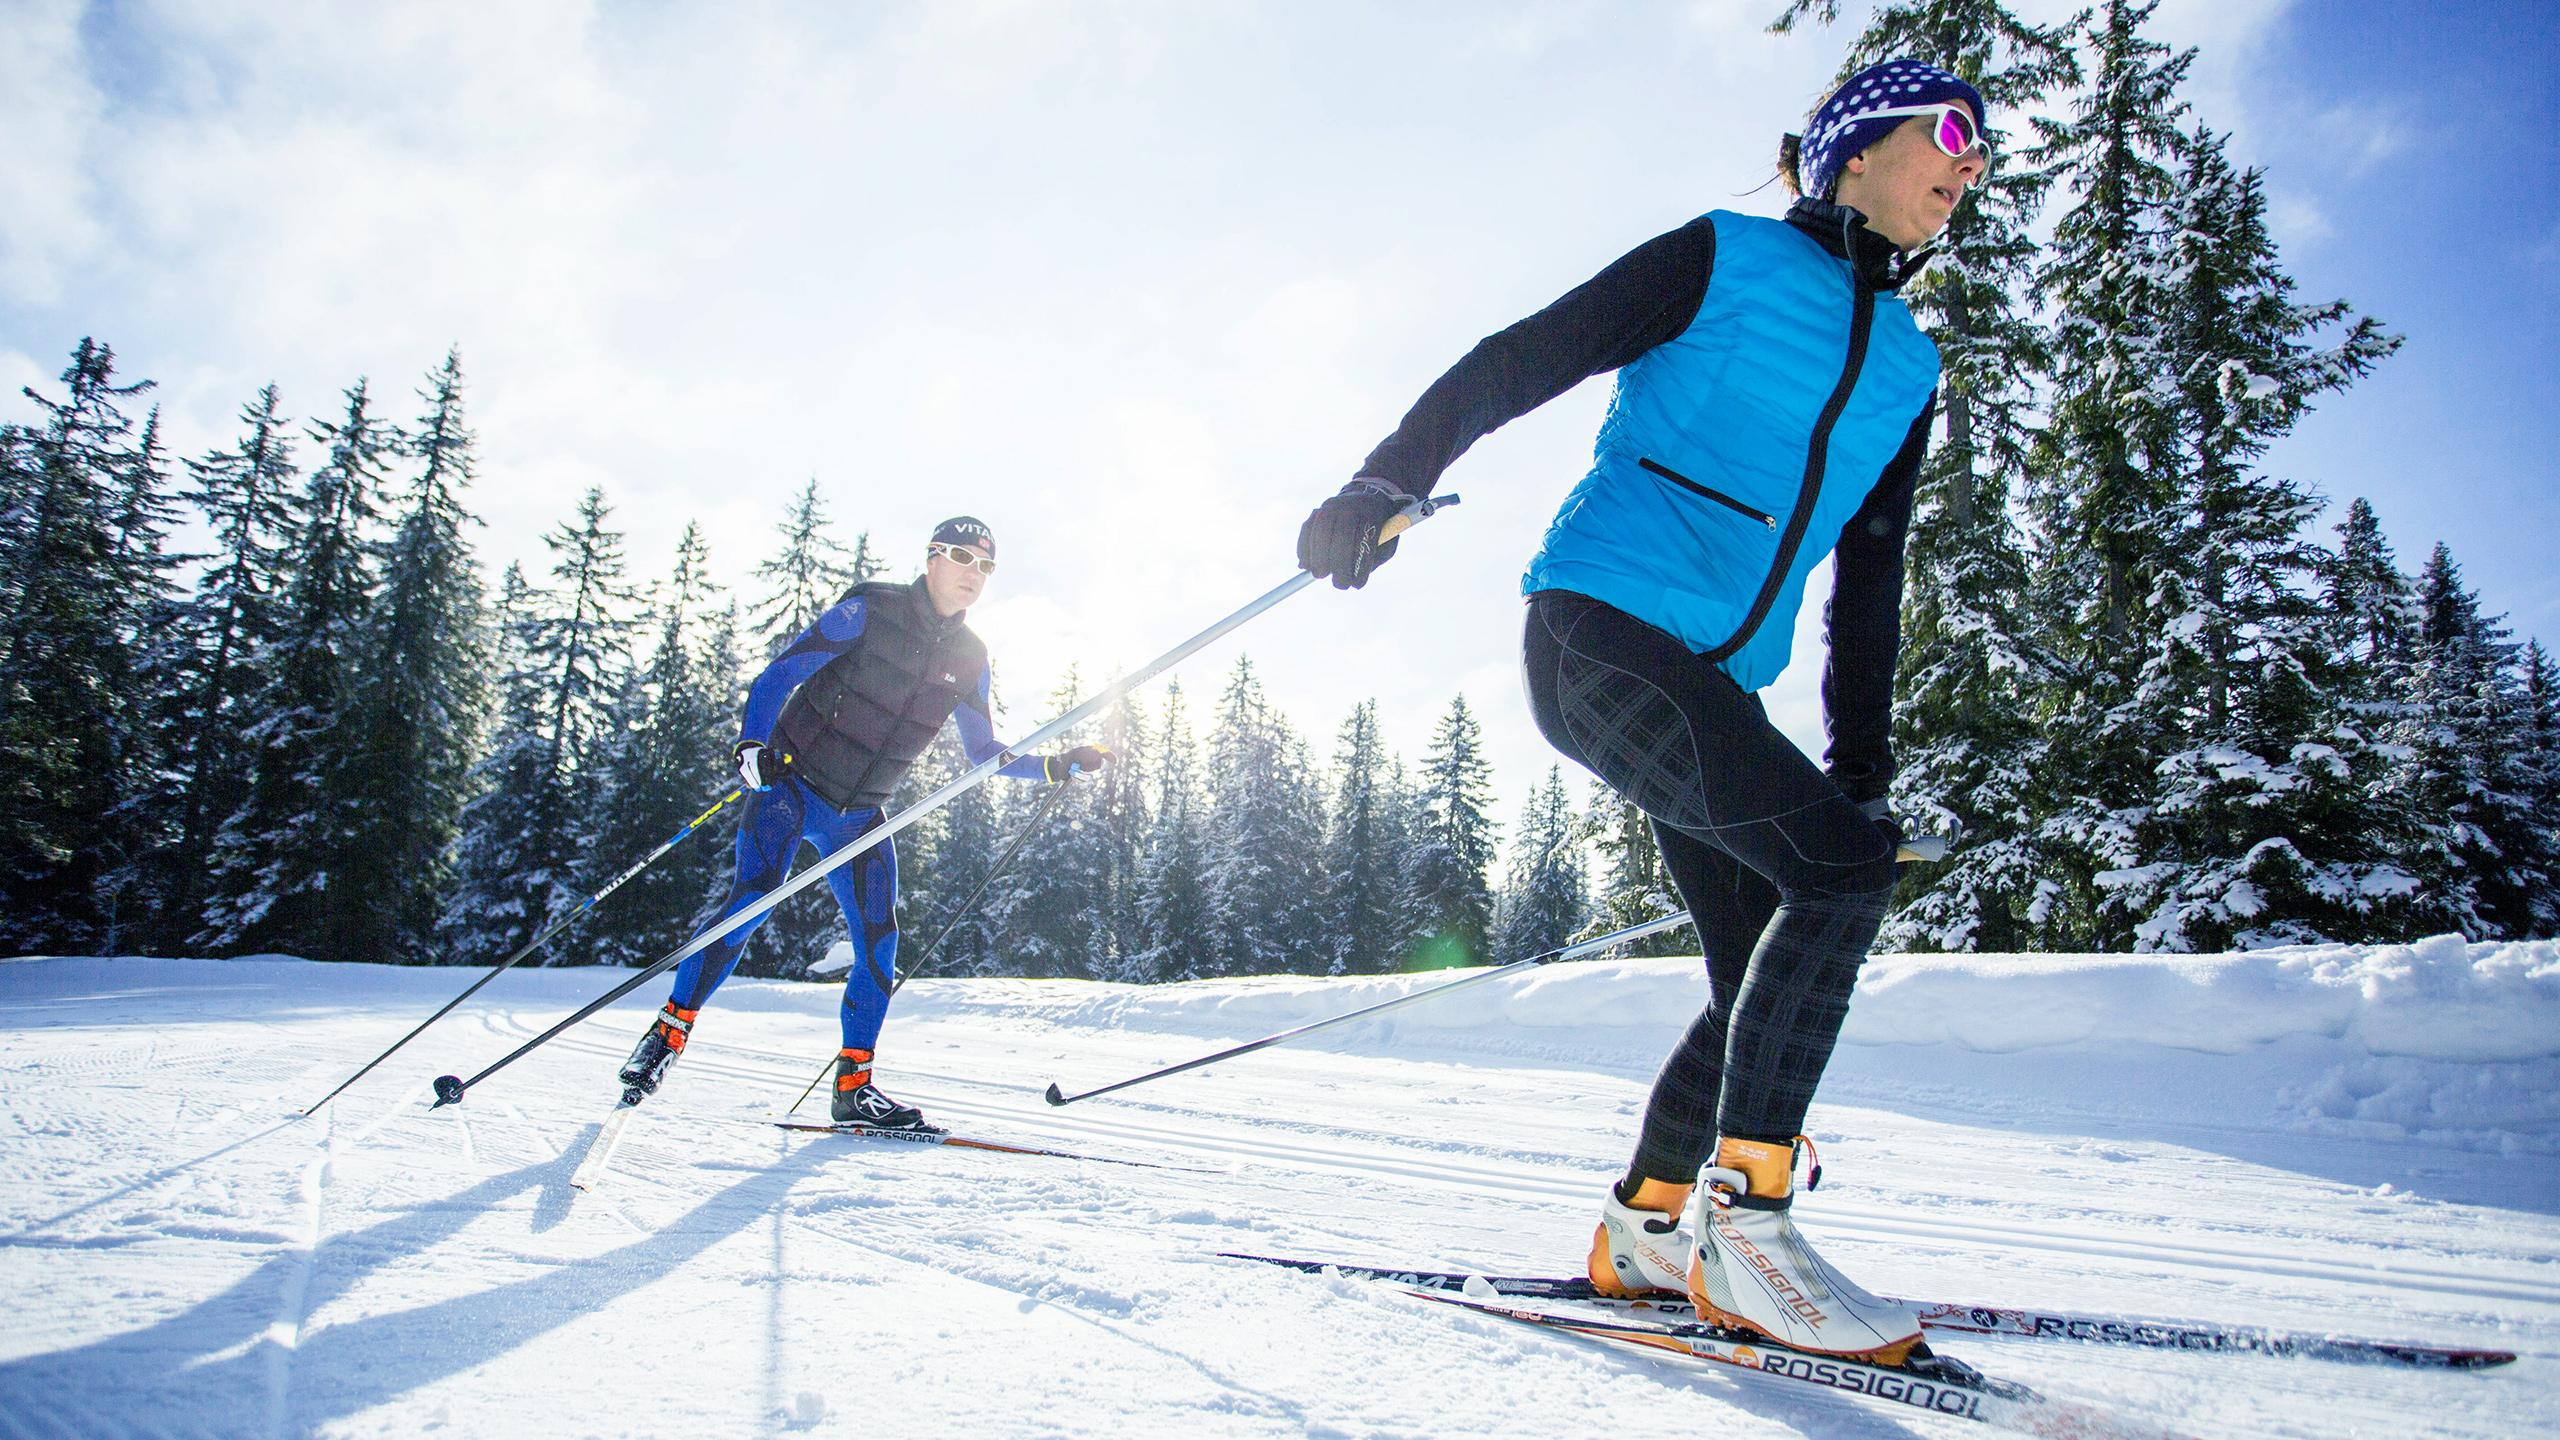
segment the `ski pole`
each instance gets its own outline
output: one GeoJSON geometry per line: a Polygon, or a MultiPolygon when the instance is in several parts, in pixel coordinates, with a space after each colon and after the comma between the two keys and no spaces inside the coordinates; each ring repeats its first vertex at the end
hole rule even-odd
{"type": "MultiPolygon", "coordinates": [[[[1586,941],[1555,949],[1438,986],[1287,1030],[1212,1054],[1074,1095],[1065,1095],[1054,1081],[1044,1095],[1052,1107],[1071,1103],[1229,1059],[1338,1024],[1439,995],[1520,969],[1568,960],[1686,924],[1692,918],[1684,909],[1586,941]]],[[[1897,862],[1930,861],[1941,858],[1947,845],[1943,837],[1925,836],[1905,840],[1897,850],[1897,862]]]]}
{"type": "MultiPolygon", "coordinates": [[[[757,918],[859,854],[883,842],[984,781],[1026,751],[1074,728],[1120,697],[1315,582],[1314,573],[1302,570],[1261,596],[993,756],[919,800],[916,804],[836,850],[771,892],[649,966],[466,1080],[450,1074],[435,1080],[436,1108],[460,1102],[469,1089],[664,971],[684,961],[757,918]]],[[[1460,498],[1451,494],[1416,501],[1381,525],[1380,540],[1392,538],[1460,498]]]]}
{"type": "Polygon", "coordinates": [[[631,865],[579,905],[559,917],[523,947],[494,968],[303,1112],[306,1118],[459,1005],[500,974],[513,967],[675,847],[727,805],[741,798],[743,787],[728,792],[636,864],[631,865]]]}
{"type": "MultiPolygon", "coordinates": [[[[919,964],[904,970],[888,990],[890,999],[909,981],[930,968],[922,963],[922,957],[935,956],[940,945],[966,916],[989,887],[1006,872],[1014,858],[1063,797],[1076,772],[1070,771],[1041,802],[972,893],[952,906],[941,929],[919,951],[919,964]]],[[[795,1113],[821,1083],[836,1061],[831,1055],[785,1116],[795,1113]]]]}
{"type": "Polygon", "coordinates": [[[1684,909],[1582,942],[1556,948],[1473,975],[1338,1015],[1308,1023],[1234,1047],[1073,1095],[1065,1095],[1053,1081],[1044,1097],[1051,1106],[1059,1106],[1177,1074],[1285,1042],[1319,1030],[1434,997],[1523,969],[1576,958],[1690,923],[1691,915],[1684,909]]]}

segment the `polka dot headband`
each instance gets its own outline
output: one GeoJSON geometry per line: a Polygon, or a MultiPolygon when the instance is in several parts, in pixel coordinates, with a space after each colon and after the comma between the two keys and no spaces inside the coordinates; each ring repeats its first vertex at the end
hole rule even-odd
{"type": "Polygon", "coordinates": [[[1979,125],[1987,125],[1987,108],[1977,89],[1945,69],[1919,61],[1897,58],[1866,68],[1841,85],[1812,117],[1803,136],[1799,169],[1804,195],[1827,197],[1849,159],[1857,155],[1899,126],[1905,117],[1868,118],[1876,111],[1949,101],[1967,103],[1979,125]]]}

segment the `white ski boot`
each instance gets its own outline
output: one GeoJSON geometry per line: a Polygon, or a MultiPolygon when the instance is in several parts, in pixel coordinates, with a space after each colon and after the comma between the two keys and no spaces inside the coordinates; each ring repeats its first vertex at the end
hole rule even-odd
{"type": "Polygon", "coordinates": [[[1630,1201],[1620,1202],[1614,1183],[1605,1198],[1602,1218],[1595,1231],[1587,1263],[1588,1276],[1596,1292],[1617,1299],[1684,1295],[1696,1248],[1695,1236],[1680,1223],[1693,1187],[1645,1178],[1630,1201]]]}
{"type": "Polygon", "coordinates": [[[1908,1307],[1867,1293],[1821,1259],[1793,1224],[1790,1211],[1795,1147],[1726,1137],[1719,1140],[1714,1163],[1702,1173],[1697,1198],[1695,1253],[1685,1287],[1702,1320],[1750,1330],[1790,1348],[1892,1366],[1905,1364],[1922,1336],[1918,1318],[1908,1307]]]}

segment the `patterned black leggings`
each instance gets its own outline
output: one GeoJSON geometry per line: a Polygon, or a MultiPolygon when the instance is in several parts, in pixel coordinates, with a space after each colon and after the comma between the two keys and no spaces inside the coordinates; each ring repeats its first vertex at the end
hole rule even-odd
{"type": "Polygon", "coordinates": [[[1760,701],[1673,637],[1608,605],[1571,592],[1547,591],[1531,597],[1523,659],[1534,716],[1547,739],[1649,814],[1668,871],[1695,919],[1710,976],[1709,1002],[1660,1071],[1649,1101],[1630,1175],[1688,1184],[1721,1135],[1784,1143],[1797,1133],[1845,1019],[1856,976],[1881,926],[1896,873],[1891,841],[1809,759],[1768,722],[1760,701]]]}

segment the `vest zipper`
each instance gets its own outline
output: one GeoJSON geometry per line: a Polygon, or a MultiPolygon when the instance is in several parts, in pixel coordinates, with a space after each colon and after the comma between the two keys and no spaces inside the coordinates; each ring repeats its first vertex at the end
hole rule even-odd
{"type": "Polygon", "coordinates": [[[1749,643],[1773,606],[1811,522],[1813,510],[1820,494],[1829,437],[1850,397],[1860,374],[1872,324],[1876,294],[1857,271],[1854,244],[1847,246],[1853,306],[1847,353],[1841,375],[1812,432],[1804,478],[1770,569],[1750,609],[1732,637],[1702,657],[1712,664],[1731,658],[1749,643]]]}
{"type": "Polygon", "coordinates": [[[1640,467],[1698,495],[1718,503],[1760,523],[1772,531],[1777,530],[1777,523],[1773,517],[1738,500],[1696,482],[1650,459],[1639,457],[1640,467]]]}

